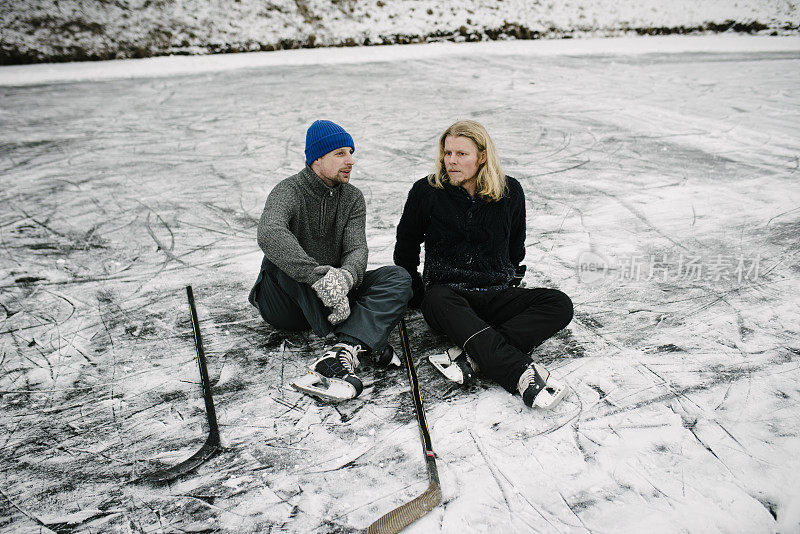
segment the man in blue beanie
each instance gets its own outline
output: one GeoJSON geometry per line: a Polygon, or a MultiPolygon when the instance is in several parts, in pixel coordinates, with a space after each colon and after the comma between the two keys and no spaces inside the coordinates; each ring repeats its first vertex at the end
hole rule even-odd
{"type": "Polygon", "coordinates": [[[320,337],[333,336],[333,343],[310,368],[307,375],[294,381],[292,387],[325,400],[339,401],[357,397],[363,389],[363,384],[354,372],[360,365],[359,357],[368,356],[376,363],[385,365],[401,363],[387,341],[389,334],[399,321],[412,294],[410,276],[403,268],[392,265],[366,272],[368,252],[365,229],[366,207],[362,191],[349,183],[354,160],[355,145],[352,136],[340,126],[328,120],[317,120],[307,129],[305,150],[306,166],[302,171],[279,182],[269,194],[258,227],[258,243],[264,253],[261,270],[248,299],[259,311],[263,319],[277,328],[291,330],[311,329],[320,337]]]}

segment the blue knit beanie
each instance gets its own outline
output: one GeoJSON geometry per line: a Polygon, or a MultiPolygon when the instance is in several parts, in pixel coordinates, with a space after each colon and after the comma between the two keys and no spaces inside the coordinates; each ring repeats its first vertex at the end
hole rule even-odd
{"type": "Polygon", "coordinates": [[[330,152],[339,148],[348,146],[355,150],[353,138],[340,126],[331,121],[325,120],[317,120],[307,129],[305,151],[306,163],[310,165],[314,161],[330,152]]]}

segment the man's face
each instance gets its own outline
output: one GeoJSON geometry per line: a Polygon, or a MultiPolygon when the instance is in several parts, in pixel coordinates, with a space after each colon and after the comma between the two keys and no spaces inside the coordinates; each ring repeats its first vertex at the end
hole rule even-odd
{"type": "Polygon", "coordinates": [[[341,183],[348,183],[349,181],[352,168],[355,162],[352,155],[353,150],[350,146],[338,148],[332,151],[314,161],[311,166],[314,171],[323,181],[327,185],[331,187],[341,183]]]}
{"type": "Polygon", "coordinates": [[[477,173],[480,166],[486,159],[485,152],[479,152],[477,145],[470,138],[459,136],[446,136],[444,144],[444,165],[451,184],[457,186],[464,186],[464,184],[477,180],[477,173]]]}

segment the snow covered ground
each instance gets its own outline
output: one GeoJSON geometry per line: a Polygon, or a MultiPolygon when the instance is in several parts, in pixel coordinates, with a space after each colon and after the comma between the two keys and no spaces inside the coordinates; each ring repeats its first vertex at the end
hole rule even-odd
{"type": "Polygon", "coordinates": [[[367,196],[370,266],[390,263],[396,225],[410,183],[430,171],[438,133],[459,117],[480,120],[493,134],[507,172],[522,182],[528,201],[527,283],[561,288],[576,302],[574,323],[533,353],[573,389],[553,412],[533,411],[487,380],[465,391],[443,381],[424,358],[447,345],[415,312],[408,317],[445,503],[409,528],[408,532],[683,532],[797,532],[800,528],[799,423],[800,165],[800,39],[704,38],[639,38],[639,54],[615,41],[593,41],[582,51],[572,41],[374,48],[367,52],[335,50],[244,56],[233,70],[213,65],[214,58],[185,58],[171,67],[156,60],[71,65],[0,69],[0,426],[0,531],[354,532],[423,490],[428,482],[404,372],[363,369],[363,396],[339,406],[324,405],[284,387],[323,347],[314,335],[279,332],[262,323],[245,299],[261,258],[254,232],[267,193],[279,180],[301,168],[305,128],[316,118],[333,119],[352,132],[357,145],[354,181],[367,196]],[[204,415],[184,285],[194,286],[225,450],[195,473],[166,487],[135,484],[133,478],[190,456],[205,440],[204,415]]]}

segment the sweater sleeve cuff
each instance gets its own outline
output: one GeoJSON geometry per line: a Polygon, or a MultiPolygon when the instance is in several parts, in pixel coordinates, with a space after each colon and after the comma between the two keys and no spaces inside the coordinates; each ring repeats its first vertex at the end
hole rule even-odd
{"type": "Polygon", "coordinates": [[[301,281],[312,285],[325,276],[323,274],[317,273],[312,269],[304,278],[306,279],[301,281]]]}
{"type": "Polygon", "coordinates": [[[356,273],[355,273],[353,268],[349,266],[343,266],[342,269],[345,274],[348,278],[350,283],[350,289],[353,289],[355,287],[355,283],[358,278],[356,273]]]}
{"type": "Polygon", "coordinates": [[[345,276],[348,280],[349,286],[352,289],[355,283],[355,278],[351,272],[346,268],[342,270],[345,276]]]}

